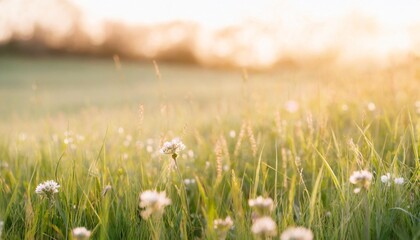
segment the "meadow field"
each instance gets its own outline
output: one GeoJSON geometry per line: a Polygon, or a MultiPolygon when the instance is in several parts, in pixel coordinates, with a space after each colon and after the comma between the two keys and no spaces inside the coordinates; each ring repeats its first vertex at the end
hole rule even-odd
{"type": "Polygon", "coordinates": [[[323,65],[306,67],[290,66],[268,71],[256,71],[212,69],[183,64],[140,62],[99,58],[63,57],[28,57],[3,55],[0,59],[0,216],[1,239],[138,239],[296,239],[281,233],[293,227],[303,227],[311,231],[315,239],[420,239],[420,68],[418,62],[384,69],[374,68],[356,69],[323,65]],[[186,145],[169,154],[163,154],[160,150],[176,137],[186,145]],[[50,194],[36,187],[48,180],[54,180],[60,187],[50,194]],[[274,229],[267,229],[270,224],[254,225],[263,217],[274,220],[274,229]],[[268,202],[263,215],[251,200],[268,202]],[[148,205],[146,194],[153,195],[151,202],[165,198],[161,205],[148,205]],[[78,237],[73,230],[84,226],[90,234],[78,237]],[[160,194],[157,199],[150,191],[165,192],[167,199],[160,194]]]}

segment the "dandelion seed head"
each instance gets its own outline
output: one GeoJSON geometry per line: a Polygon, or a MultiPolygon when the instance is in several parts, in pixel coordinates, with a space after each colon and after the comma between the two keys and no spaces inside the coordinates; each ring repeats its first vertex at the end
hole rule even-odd
{"type": "Polygon", "coordinates": [[[294,228],[289,228],[284,231],[281,235],[280,239],[283,240],[311,240],[313,239],[313,235],[312,231],[306,228],[302,227],[292,227],[294,228]]]}

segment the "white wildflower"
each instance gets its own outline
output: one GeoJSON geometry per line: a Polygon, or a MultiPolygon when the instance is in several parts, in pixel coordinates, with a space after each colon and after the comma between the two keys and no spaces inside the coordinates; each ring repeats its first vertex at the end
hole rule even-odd
{"type": "Polygon", "coordinates": [[[234,130],[230,130],[229,135],[231,138],[235,138],[236,136],[236,132],[234,130]]]}
{"type": "Polygon", "coordinates": [[[376,110],[376,106],[373,102],[369,102],[367,106],[368,110],[372,112],[376,110]]]}
{"type": "Polygon", "coordinates": [[[226,238],[227,232],[233,227],[233,223],[232,219],[228,216],[224,219],[216,219],[213,224],[214,226],[214,228],[218,236],[218,239],[222,240],[226,238]]]}
{"type": "Polygon", "coordinates": [[[191,150],[189,150],[188,153],[188,157],[193,158],[194,158],[194,152],[191,150]]]}
{"type": "Polygon", "coordinates": [[[38,185],[35,190],[35,193],[39,195],[43,198],[46,198],[50,200],[53,200],[54,196],[54,194],[58,193],[58,188],[60,188],[60,185],[53,180],[49,180],[38,185]]]}
{"type": "Polygon", "coordinates": [[[261,196],[259,196],[255,199],[250,199],[249,202],[248,201],[250,207],[254,209],[255,212],[254,212],[258,217],[260,216],[264,216],[268,215],[273,211],[274,207],[274,203],[272,199],[270,198],[265,198],[261,196]]]}
{"type": "Polygon", "coordinates": [[[191,178],[193,179],[184,179],[184,184],[188,186],[188,185],[192,185],[196,183],[195,179],[191,178]]]}
{"type": "Polygon", "coordinates": [[[223,170],[226,172],[228,172],[230,169],[229,165],[225,164],[223,167],[223,170]]]}
{"type": "Polygon", "coordinates": [[[297,227],[293,228],[289,228],[284,231],[281,235],[280,239],[283,240],[311,240],[313,239],[313,235],[312,231],[306,228],[302,227],[297,227]]]}
{"type": "Polygon", "coordinates": [[[148,190],[140,194],[140,205],[139,203],[140,208],[144,208],[145,209],[141,211],[141,216],[145,219],[147,220],[151,215],[155,215],[160,216],[163,214],[164,210],[165,207],[171,204],[171,200],[170,199],[166,197],[166,195],[165,191],[161,192],[154,191],[150,190],[148,190]]]}
{"type": "Polygon", "coordinates": [[[76,136],[77,141],[82,142],[85,140],[85,136],[79,134],[77,135],[76,136]]]}
{"type": "Polygon", "coordinates": [[[388,174],[381,176],[381,181],[389,186],[391,186],[391,177],[390,173],[386,173],[388,174]]]}
{"type": "Polygon", "coordinates": [[[63,143],[67,145],[73,142],[73,138],[71,137],[67,137],[65,138],[64,138],[63,142],[65,142],[63,143]]]}
{"type": "Polygon", "coordinates": [[[358,193],[360,192],[362,188],[368,189],[372,180],[373,175],[368,171],[367,170],[363,170],[359,171],[354,171],[350,178],[350,183],[351,183],[357,186],[354,190],[354,193],[358,193]]]}
{"type": "Polygon", "coordinates": [[[286,102],[285,107],[286,111],[290,112],[288,113],[293,113],[297,112],[298,108],[299,110],[299,106],[298,102],[297,102],[293,100],[290,100],[286,102]]]}
{"type": "Polygon", "coordinates": [[[153,146],[149,145],[146,147],[146,151],[149,153],[152,153],[153,151],[153,146]]]}
{"type": "Polygon", "coordinates": [[[84,227],[77,227],[72,230],[72,235],[74,239],[79,240],[85,240],[89,239],[91,235],[91,231],[88,230],[84,227]]]}
{"type": "Polygon", "coordinates": [[[175,138],[171,141],[165,142],[163,145],[163,146],[160,151],[163,154],[174,155],[178,155],[180,151],[184,150],[185,148],[185,146],[179,138],[175,138]]]}
{"type": "Polygon", "coordinates": [[[404,178],[402,177],[398,177],[400,178],[395,178],[394,181],[394,183],[398,185],[402,185],[404,182],[404,178]]]}
{"type": "Polygon", "coordinates": [[[396,185],[400,185],[404,183],[404,178],[400,177],[393,177],[390,173],[386,173],[388,174],[381,176],[381,181],[386,184],[388,185],[386,186],[391,186],[392,180],[396,185]]]}
{"type": "Polygon", "coordinates": [[[272,218],[270,217],[265,216],[257,219],[253,222],[253,224],[251,228],[252,233],[253,233],[258,236],[264,238],[269,237],[273,237],[277,235],[277,228],[276,224],[272,218]]]}
{"type": "Polygon", "coordinates": [[[119,134],[123,134],[124,132],[124,128],[123,127],[119,127],[117,130],[117,131],[119,134]]]}
{"type": "Polygon", "coordinates": [[[349,110],[349,106],[346,104],[342,104],[341,106],[341,110],[345,112],[349,110]]]}

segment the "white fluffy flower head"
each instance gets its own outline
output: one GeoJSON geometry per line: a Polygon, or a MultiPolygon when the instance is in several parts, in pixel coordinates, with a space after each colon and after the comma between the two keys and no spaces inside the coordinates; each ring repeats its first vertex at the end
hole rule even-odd
{"type": "Polygon", "coordinates": [[[72,235],[74,239],[79,240],[86,240],[90,238],[91,234],[91,232],[84,227],[77,227],[72,230],[72,235]]]}
{"type": "Polygon", "coordinates": [[[404,184],[404,178],[400,177],[399,178],[395,178],[394,181],[395,184],[400,185],[404,184]]]}
{"type": "Polygon", "coordinates": [[[295,228],[289,228],[284,231],[281,235],[280,239],[283,240],[313,240],[313,235],[312,231],[306,228],[302,227],[297,227],[295,228]]]}
{"type": "Polygon", "coordinates": [[[354,193],[358,193],[360,192],[362,188],[367,189],[368,189],[372,180],[373,176],[369,171],[365,170],[360,170],[362,171],[355,171],[350,177],[349,181],[353,184],[357,186],[354,190],[354,193]]]}
{"type": "Polygon", "coordinates": [[[277,235],[277,228],[276,224],[272,218],[270,217],[264,216],[266,217],[257,218],[254,222],[251,228],[252,233],[263,238],[268,237],[272,237],[277,235]]]}
{"type": "Polygon", "coordinates": [[[404,178],[402,177],[395,177],[390,174],[391,173],[386,173],[388,174],[381,176],[381,181],[385,184],[387,184],[387,186],[391,186],[392,182],[392,181],[397,185],[402,185],[404,182],[404,178]]]}
{"type": "Polygon", "coordinates": [[[174,154],[178,155],[180,151],[184,150],[185,148],[185,146],[182,141],[178,138],[175,138],[171,141],[165,142],[160,150],[161,153],[163,154],[174,155],[174,154]]]}
{"type": "Polygon", "coordinates": [[[299,104],[298,102],[293,100],[290,100],[285,103],[285,107],[286,111],[290,112],[288,113],[293,113],[297,112],[299,108],[299,104]]]}
{"type": "Polygon", "coordinates": [[[36,194],[40,195],[43,198],[47,198],[51,200],[53,199],[54,195],[54,194],[58,193],[58,189],[60,188],[60,185],[56,182],[53,180],[49,180],[38,185],[35,190],[36,194]]]}
{"type": "Polygon", "coordinates": [[[148,190],[140,194],[140,205],[139,203],[140,208],[145,208],[143,209],[145,210],[141,211],[141,216],[145,219],[147,220],[151,215],[155,215],[160,216],[163,214],[164,210],[165,207],[171,204],[171,200],[170,199],[166,197],[166,195],[165,191],[161,192],[154,191],[150,190],[148,190]]]}
{"type": "Polygon", "coordinates": [[[387,175],[382,175],[381,177],[381,181],[389,186],[391,185],[391,177],[390,173],[385,174],[387,175]]]}
{"type": "Polygon", "coordinates": [[[214,220],[214,228],[218,236],[218,239],[225,239],[228,231],[233,227],[233,223],[232,219],[228,216],[224,219],[218,219],[214,220]]]}
{"type": "Polygon", "coordinates": [[[259,196],[255,199],[250,199],[248,203],[249,203],[249,206],[255,210],[255,214],[257,214],[257,216],[261,216],[268,215],[273,211],[274,207],[274,203],[272,199],[268,197],[269,198],[265,198],[261,196],[259,196]]]}

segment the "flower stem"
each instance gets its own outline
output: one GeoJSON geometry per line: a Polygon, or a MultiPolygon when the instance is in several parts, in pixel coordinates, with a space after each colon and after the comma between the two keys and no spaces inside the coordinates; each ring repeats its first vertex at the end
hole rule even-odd
{"type": "Polygon", "coordinates": [[[364,199],[364,207],[365,217],[364,234],[364,238],[362,239],[369,240],[370,240],[370,210],[369,203],[368,194],[369,193],[365,192],[364,199]]]}

